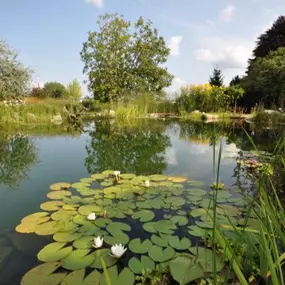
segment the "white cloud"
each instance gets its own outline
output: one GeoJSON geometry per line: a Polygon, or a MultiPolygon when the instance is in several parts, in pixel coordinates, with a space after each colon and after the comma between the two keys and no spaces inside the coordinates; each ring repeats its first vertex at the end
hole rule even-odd
{"type": "Polygon", "coordinates": [[[235,68],[246,68],[248,59],[250,58],[253,49],[254,43],[250,41],[242,39],[234,38],[223,38],[217,37],[215,38],[209,38],[204,40],[204,47],[200,49],[196,50],[196,57],[198,60],[211,63],[214,66],[218,65],[219,67],[224,69],[235,68]]]}
{"type": "Polygon", "coordinates": [[[174,80],[175,82],[182,85],[182,84],[186,84],[188,82],[178,77],[175,77],[174,80]]]}
{"type": "Polygon", "coordinates": [[[182,40],[182,36],[174,36],[172,37],[171,37],[168,43],[168,47],[169,47],[171,51],[171,55],[174,56],[179,56],[180,54],[180,44],[182,40]]]}
{"type": "Polygon", "coordinates": [[[83,0],[88,4],[93,4],[99,8],[101,8],[99,9],[103,8],[104,5],[103,0],[83,0]]]}
{"type": "Polygon", "coordinates": [[[223,22],[228,23],[232,21],[234,14],[235,10],[235,6],[231,4],[232,5],[229,5],[221,11],[220,16],[220,20],[223,22]]]}

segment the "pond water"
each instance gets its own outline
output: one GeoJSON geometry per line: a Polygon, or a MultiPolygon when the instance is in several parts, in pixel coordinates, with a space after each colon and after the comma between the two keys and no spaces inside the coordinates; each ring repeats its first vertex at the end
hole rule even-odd
{"type": "MultiPolygon", "coordinates": [[[[83,185],[73,185],[71,192],[73,196],[77,195],[84,199],[92,197],[89,202],[71,201],[68,194],[57,197],[62,203],[70,206],[69,212],[73,219],[83,205],[94,205],[96,199],[103,201],[97,208],[81,208],[78,213],[86,216],[87,212],[98,211],[99,216],[106,210],[105,216],[98,219],[105,220],[104,230],[102,224],[97,233],[105,235],[109,225],[109,236],[105,247],[112,244],[115,239],[126,243],[135,238],[148,239],[156,232],[157,236],[165,234],[171,235],[175,231],[179,238],[185,237],[194,246],[200,243],[199,236],[187,232],[198,229],[188,227],[195,224],[194,217],[188,214],[189,210],[206,206],[204,202],[209,200],[210,186],[216,179],[220,145],[222,150],[218,181],[224,184],[224,197],[220,197],[220,203],[232,203],[237,207],[243,205],[241,198],[243,192],[255,191],[246,170],[237,163],[237,158],[242,154],[249,154],[253,147],[243,128],[245,128],[260,150],[271,152],[275,146],[271,143],[279,137],[280,131],[255,129],[248,125],[241,125],[234,123],[229,125],[196,123],[184,121],[163,120],[139,120],[129,123],[106,120],[85,123],[83,132],[74,131],[58,126],[47,129],[35,128],[4,131],[0,133],[0,285],[18,285],[24,274],[40,263],[37,259],[37,253],[45,246],[53,241],[52,235],[24,234],[18,233],[14,230],[25,216],[42,211],[40,205],[48,201],[47,195],[50,191],[50,185],[59,182],[75,183],[96,173],[112,170],[101,179],[83,180],[83,185]],[[114,191],[109,188],[116,182],[112,176],[114,170],[134,174],[138,177],[131,195],[127,194],[117,195],[118,186],[129,184],[133,177],[122,177],[114,191]],[[158,231],[142,231],[140,224],[172,219],[176,229],[162,223],[160,228],[168,228],[169,232],[158,231]],[[151,179],[151,188],[146,190],[145,179],[151,179]],[[121,207],[121,213],[113,213],[115,207],[121,207]],[[152,199],[157,200],[151,206],[147,205],[152,199]],[[97,189],[89,194],[87,188],[97,189]],[[165,176],[151,176],[160,173],[165,176]],[[137,217],[132,215],[138,211],[137,217]],[[132,213],[126,213],[130,208],[132,213]]],[[[119,269],[127,265],[131,257],[136,256],[134,251],[126,255],[118,264],[119,269]]],[[[78,234],[77,239],[91,235],[78,228],[72,232],[78,234]]],[[[163,261],[156,252],[149,257],[157,262],[163,261]]],[[[69,240],[61,236],[55,240],[62,242],[73,242],[76,238],[69,240]]],[[[167,237],[162,241],[152,237],[152,244],[166,243],[167,237]]],[[[64,268],[71,269],[75,265],[68,259],[64,268]]],[[[80,221],[75,224],[83,227],[91,221],[80,221]]],[[[173,246],[179,251],[179,245],[183,247],[182,243],[173,246]]]]}

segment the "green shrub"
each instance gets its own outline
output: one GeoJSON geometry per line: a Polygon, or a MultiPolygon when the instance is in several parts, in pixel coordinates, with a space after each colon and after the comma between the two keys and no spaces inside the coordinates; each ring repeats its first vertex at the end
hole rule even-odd
{"type": "Polygon", "coordinates": [[[57,82],[47,82],[42,90],[43,91],[39,93],[40,95],[40,97],[44,97],[44,98],[48,97],[55,98],[61,98],[66,97],[67,93],[66,88],[61,83],[57,82]]]}

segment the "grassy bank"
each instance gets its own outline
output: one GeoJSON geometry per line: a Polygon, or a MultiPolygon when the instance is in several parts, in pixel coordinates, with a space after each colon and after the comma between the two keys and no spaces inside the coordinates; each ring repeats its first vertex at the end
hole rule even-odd
{"type": "Polygon", "coordinates": [[[14,102],[8,103],[2,102],[0,105],[0,124],[17,124],[21,125],[32,124],[44,124],[61,122],[66,120],[67,116],[66,106],[70,105],[72,103],[68,100],[58,99],[44,99],[40,100],[34,99],[30,99],[21,103],[14,102]]]}

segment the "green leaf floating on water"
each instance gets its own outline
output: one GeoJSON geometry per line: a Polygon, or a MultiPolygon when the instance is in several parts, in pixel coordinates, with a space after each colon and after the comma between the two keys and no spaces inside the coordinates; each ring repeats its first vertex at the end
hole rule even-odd
{"type": "Polygon", "coordinates": [[[145,231],[151,233],[156,233],[157,231],[155,228],[155,226],[156,222],[146,222],[148,223],[144,223],[142,226],[142,227],[144,230],[145,231]]]}
{"type": "Polygon", "coordinates": [[[187,189],[187,194],[194,196],[203,196],[207,194],[207,191],[206,191],[202,189],[198,189],[195,188],[191,189],[187,189]]]}
{"type": "Polygon", "coordinates": [[[54,240],[58,242],[73,242],[73,241],[82,237],[82,234],[80,233],[76,233],[75,231],[75,233],[72,231],[68,231],[70,232],[60,232],[56,233],[53,237],[54,240]]]}
{"type": "Polygon", "coordinates": [[[110,233],[113,230],[130,231],[131,231],[131,229],[130,225],[129,225],[125,223],[117,222],[112,222],[114,223],[109,223],[107,227],[107,229],[110,233]]]}
{"type": "Polygon", "coordinates": [[[131,228],[128,224],[117,222],[113,222],[115,223],[110,223],[107,227],[107,231],[113,236],[105,236],[104,239],[107,244],[112,245],[118,243],[127,244],[129,241],[129,236],[124,233],[123,231],[130,231],[131,229],[131,228]]]}
{"type": "Polygon", "coordinates": [[[128,180],[132,179],[136,177],[136,175],[131,173],[124,173],[119,176],[123,179],[128,179],[128,180]]]}
{"type": "Polygon", "coordinates": [[[209,272],[209,273],[213,272],[213,258],[215,258],[216,262],[216,268],[217,272],[221,271],[222,270],[224,266],[224,262],[223,259],[212,250],[206,248],[200,247],[193,247],[189,248],[189,250],[191,253],[195,255],[198,260],[197,260],[201,265],[203,268],[205,272],[209,272]]]}
{"type": "Polygon", "coordinates": [[[107,219],[101,218],[97,218],[95,221],[95,225],[98,227],[103,228],[107,226],[107,224],[111,223],[112,221],[112,220],[105,218],[107,219]]]}
{"type": "Polygon", "coordinates": [[[172,206],[179,207],[184,205],[185,204],[185,200],[183,198],[179,197],[169,197],[165,199],[165,203],[171,204],[172,206]]]}
{"type": "Polygon", "coordinates": [[[155,245],[153,245],[150,249],[148,253],[149,256],[153,261],[158,262],[163,262],[171,259],[174,257],[175,253],[174,249],[170,247],[168,247],[164,249],[162,247],[155,245]]]}
{"type": "Polygon", "coordinates": [[[94,240],[93,236],[85,236],[83,237],[82,237],[78,239],[77,239],[73,242],[73,246],[78,249],[87,249],[92,248],[93,244],[93,238],[94,240]]]}
{"type": "Polygon", "coordinates": [[[64,227],[64,224],[56,221],[51,221],[43,224],[37,225],[36,225],[35,229],[35,233],[38,235],[52,235],[56,233],[61,231],[64,227]]]}
{"type": "Polygon", "coordinates": [[[207,235],[211,235],[211,231],[208,230],[197,226],[198,225],[192,225],[187,228],[189,229],[188,233],[193,236],[198,237],[206,237],[207,235]]]}
{"type": "Polygon", "coordinates": [[[20,284],[23,285],[57,285],[65,278],[66,274],[67,273],[58,273],[52,274],[53,272],[59,268],[60,264],[57,262],[54,262],[50,263],[45,263],[38,266],[32,269],[25,274],[22,279],[20,284]]]}
{"type": "Polygon", "coordinates": [[[106,266],[107,267],[113,266],[119,260],[115,258],[114,259],[111,255],[110,257],[110,250],[108,249],[97,249],[93,254],[93,256],[94,260],[90,266],[90,267],[98,269],[102,269],[103,268],[102,266],[101,257],[103,258],[106,266]]]}
{"type": "Polygon", "coordinates": [[[72,220],[73,220],[73,219],[77,212],[76,211],[72,211],[68,210],[68,211],[61,209],[56,212],[52,213],[51,216],[52,220],[57,221],[64,222],[68,222],[72,220]]]}
{"type": "Polygon", "coordinates": [[[169,266],[171,275],[175,281],[176,281],[181,285],[187,284],[199,278],[200,278],[204,277],[204,273],[203,269],[199,264],[195,263],[193,259],[188,256],[184,255],[177,257],[171,261],[170,262],[169,266]]]}
{"type": "Polygon", "coordinates": [[[188,249],[191,245],[191,241],[188,238],[184,237],[180,239],[178,236],[168,235],[161,234],[161,238],[169,243],[169,245],[173,248],[177,250],[184,250],[188,249]]]}
{"type": "Polygon", "coordinates": [[[67,275],[62,282],[61,285],[77,285],[82,284],[82,283],[84,279],[85,273],[85,269],[81,269],[72,272],[67,275]]]}
{"type": "Polygon", "coordinates": [[[131,240],[129,244],[129,250],[137,254],[142,254],[147,253],[149,249],[152,245],[151,241],[149,239],[145,239],[142,243],[140,238],[136,238],[136,239],[131,240]]]}
{"type": "Polygon", "coordinates": [[[150,209],[152,208],[150,204],[150,201],[138,201],[136,204],[137,207],[141,209],[150,209]]]}
{"type": "Polygon", "coordinates": [[[150,180],[153,181],[162,181],[167,180],[168,177],[164,175],[153,175],[149,176],[150,180]]]}
{"type": "Polygon", "coordinates": [[[175,224],[170,220],[160,220],[154,224],[154,229],[158,232],[166,234],[173,234],[174,230],[178,229],[177,228],[175,224]]]}
{"type": "Polygon", "coordinates": [[[108,179],[106,181],[105,179],[102,183],[101,181],[101,186],[106,187],[112,186],[114,183],[115,182],[111,179],[112,180],[108,179]]]}
{"type": "Polygon", "coordinates": [[[208,209],[202,208],[198,208],[193,210],[190,212],[190,215],[193,217],[198,217],[203,215],[207,215],[208,211],[208,209]]]}
{"type": "Polygon", "coordinates": [[[178,224],[180,226],[184,226],[188,224],[188,218],[184,216],[174,216],[170,219],[174,224],[178,224]]]}
{"type": "Polygon", "coordinates": [[[50,186],[50,190],[54,191],[58,191],[63,189],[67,189],[71,187],[71,184],[63,182],[58,182],[60,183],[55,183],[51,185],[50,186]]]}
{"type": "Polygon", "coordinates": [[[95,174],[91,175],[91,178],[95,180],[104,180],[105,179],[105,175],[98,173],[99,174],[95,174]]]}
{"type": "Polygon", "coordinates": [[[155,215],[152,211],[148,210],[140,210],[142,211],[135,212],[132,216],[133,219],[139,219],[140,222],[147,222],[153,220],[153,219],[155,216],[155,215]]]}
{"type": "Polygon", "coordinates": [[[201,181],[197,181],[194,180],[186,182],[191,186],[198,187],[204,186],[205,184],[205,183],[201,181]]]}
{"type": "Polygon", "coordinates": [[[94,224],[93,221],[89,221],[86,216],[78,215],[77,215],[73,218],[73,222],[76,224],[82,225],[86,225],[90,224],[88,225],[92,224],[90,225],[94,224]]]}
{"type": "Polygon", "coordinates": [[[61,266],[66,269],[69,270],[77,270],[82,269],[87,267],[93,262],[95,257],[91,254],[89,255],[87,254],[91,251],[88,249],[78,249],[73,251],[68,255],[68,256],[61,260],[61,266]]]}
{"type": "MultiPolygon", "coordinates": [[[[118,274],[117,266],[116,266],[109,268],[107,271],[107,273],[110,279],[112,285],[133,285],[135,281],[135,277],[133,273],[129,268],[125,268],[118,274]]],[[[101,277],[100,281],[100,285],[110,285],[110,284],[106,279],[105,274],[102,274],[101,277]]]]}
{"type": "Polygon", "coordinates": [[[60,243],[57,242],[46,245],[38,254],[37,257],[40,261],[45,262],[52,262],[59,261],[69,255],[72,251],[72,246],[66,247],[65,248],[63,247],[67,244],[65,243],[60,243]]]}
{"type": "Polygon", "coordinates": [[[110,186],[112,187],[104,188],[103,190],[104,194],[109,194],[113,193],[115,194],[122,191],[120,187],[114,186],[110,186]]]}
{"type": "Polygon", "coordinates": [[[100,280],[101,274],[96,270],[95,270],[89,274],[84,280],[82,284],[79,285],[100,285],[100,280]]]}
{"type": "Polygon", "coordinates": [[[60,200],[64,198],[72,195],[73,194],[69,191],[65,190],[62,190],[58,191],[53,191],[48,193],[47,196],[49,199],[56,200],[60,200]]]}
{"type": "Polygon", "coordinates": [[[102,208],[100,206],[93,204],[89,204],[91,205],[85,205],[81,206],[78,210],[79,214],[84,215],[82,216],[87,216],[91,213],[96,212],[94,213],[98,213],[102,212],[102,208]]]}
{"type": "Polygon", "coordinates": [[[40,208],[45,211],[56,211],[60,209],[64,204],[64,202],[60,201],[47,201],[49,202],[45,202],[40,205],[40,208]]]}
{"type": "Polygon", "coordinates": [[[162,247],[166,247],[168,246],[168,242],[165,240],[156,235],[152,235],[151,237],[151,241],[155,244],[162,247]]]}
{"type": "Polygon", "coordinates": [[[142,256],[140,261],[138,258],[134,257],[131,259],[130,259],[128,264],[130,269],[136,274],[137,274],[141,275],[143,270],[144,269],[148,269],[151,271],[155,269],[155,264],[152,259],[151,259],[147,256],[142,256]]]}

